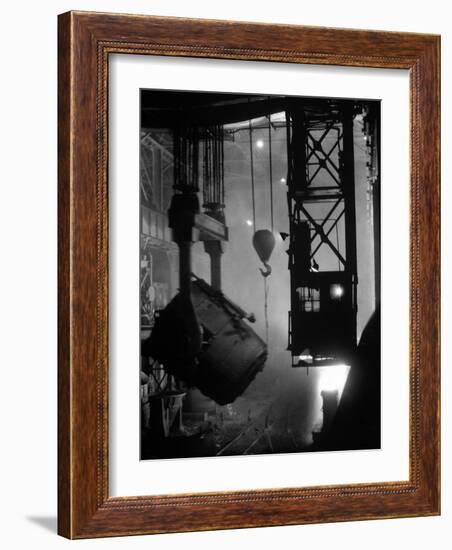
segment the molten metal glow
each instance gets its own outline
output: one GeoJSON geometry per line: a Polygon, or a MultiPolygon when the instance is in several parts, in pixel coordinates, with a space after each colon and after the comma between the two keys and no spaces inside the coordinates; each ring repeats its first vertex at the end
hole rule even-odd
{"type": "Polygon", "coordinates": [[[340,400],[350,369],[350,365],[340,364],[323,367],[320,376],[319,387],[319,391],[338,391],[338,397],[340,400]]]}

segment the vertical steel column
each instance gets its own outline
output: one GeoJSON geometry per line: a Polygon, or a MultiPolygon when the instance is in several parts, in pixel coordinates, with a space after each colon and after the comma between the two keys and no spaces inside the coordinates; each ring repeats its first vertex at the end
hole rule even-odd
{"type": "Polygon", "coordinates": [[[342,121],[343,129],[343,149],[341,157],[341,182],[344,198],[345,224],[345,235],[346,263],[345,270],[351,277],[354,291],[353,304],[354,309],[356,310],[357,302],[356,290],[358,281],[357,276],[357,257],[356,234],[356,216],[355,193],[354,145],[353,120],[353,104],[344,104],[342,112],[343,117],[342,121]]]}
{"type": "Polygon", "coordinates": [[[289,343],[294,337],[297,338],[298,330],[298,325],[292,323],[292,317],[294,308],[298,308],[299,298],[297,290],[299,284],[298,277],[299,272],[294,263],[296,256],[295,244],[296,227],[300,217],[297,203],[296,190],[303,190],[307,187],[306,149],[307,135],[305,117],[303,109],[299,107],[296,111],[289,111],[286,113],[287,127],[287,144],[288,166],[287,196],[289,216],[289,231],[290,235],[289,256],[290,283],[291,289],[291,311],[289,315],[289,343]]]}
{"type": "Polygon", "coordinates": [[[380,119],[380,103],[377,103],[374,108],[375,110],[373,124],[373,150],[375,155],[377,155],[376,170],[376,177],[372,189],[373,223],[374,249],[375,305],[376,309],[380,306],[381,296],[381,230],[380,226],[381,214],[380,207],[381,189],[380,185],[381,159],[380,153],[381,149],[380,134],[380,128],[377,123],[380,119]]]}
{"type": "Polygon", "coordinates": [[[306,133],[305,117],[302,108],[297,112],[292,113],[292,136],[291,145],[292,167],[292,182],[289,181],[289,191],[293,197],[294,195],[296,187],[303,190],[307,187],[306,158],[306,144],[307,140],[306,133]],[[292,183],[292,188],[291,190],[290,183],[292,183]]]}
{"type": "Polygon", "coordinates": [[[223,245],[222,241],[218,240],[212,240],[210,241],[204,241],[204,248],[210,259],[211,283],[212,288],[216,290],[221,291],[222,286],[221,267],[221,262],[223,251],[223,245]]]}

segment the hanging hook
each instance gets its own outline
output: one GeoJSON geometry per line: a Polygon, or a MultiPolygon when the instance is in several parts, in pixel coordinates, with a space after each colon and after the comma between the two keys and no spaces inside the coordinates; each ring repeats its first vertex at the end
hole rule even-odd
{"type": "Polygon", "coordinates": [[[270,265],[268,263],[264,262],[263,263],[265,267],[265,270],[261,268],[259,268],[260,271],[263,277],[267,277],[272,273],[272,269],[270,265]]]}

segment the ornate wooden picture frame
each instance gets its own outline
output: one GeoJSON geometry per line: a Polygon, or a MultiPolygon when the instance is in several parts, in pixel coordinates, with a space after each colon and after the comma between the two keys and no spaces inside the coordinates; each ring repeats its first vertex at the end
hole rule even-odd
{"type": "Polygon", "coordinates": [[[82,12],[70,12],[59,16],[58,195],[59,220],[58,269],[59,314],[58,321],[58,443],[59,459],[58,482],[58,532],[67,538],[79,538],[252,527],[432,515],[440,514],[440,347],[439,340],[440,290],[440,157],[440,37],[431,35],[200,20],[82,12]],[[122,53],[150,56],[172,56],[409,70],[410,83],[410,368],[409,481],[187,494],[175,494],[141,497],[109,497],[108,398],[109,363],[108,358],[108,97],[109,55],[122,53]]]}

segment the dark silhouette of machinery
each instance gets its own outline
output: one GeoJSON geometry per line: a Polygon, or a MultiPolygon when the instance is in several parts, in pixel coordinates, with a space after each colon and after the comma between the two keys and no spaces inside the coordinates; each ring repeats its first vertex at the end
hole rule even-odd
{"type": "Polygon", "coordinates": [[[356,106],[355,102],[344,100],[325,102],[320,109],[313,101],[302,102],[287,111],[288,175],[287,179],[290,226],[289,265],[291,276],[291,310],[289,314],[289,346],[293,359],[293,366],[332,364],[346,361],[356,348],[357,281],[356,237],[353,123],[356,106]]]}
{"type": "Polygon", "coordinates": [[[142,355],[150,357],[163,365],[167,372],[189,386],[198,388],[206,395],[220,404],[230,403],[242,394],[251,381],[264,366],[267,355],[267,347],[260,337],[254,332],[249,323],[254,321],[254,316],[246,313],[221,292],[221,258],[223,251],[223,243],[228,239],[228,231],[225,223],[224,208],[223,136],[222,126],[217,125],[205,127],[179,121],[173,129],[174,149],[174,192],[168,212],[168,224],[172,231],[172,238],[179,248],[179,292],[164,309],[157,313],[150,336],[142,345],[142,355]],[[197,241],[203,241],[206,253],[210,256],[211,285],[192,275],[192,244],[197,241]],[[202,158],[202,186],[203,203],[201,208],[198,195],[200,158],[202,158]]]}
{"type": "Polygon", "coordinates": [[[255,320],[220,292],[201,279],[195,277],[191,285],[191,311],[195,316],[196,327],[200,327],[202,340],[199,348],[190,344],[190,332],[187,327],[174,324],[188,311],[183,294],[179,293],[159,315],[156,321],[154,329],[147,343],[149,353],[155,359],[164,364],[169,373],[184,381],[190,386],[196,386],[206,395],[222,405],[234,401],[245,389],[263,367],[267,357],[266,345],[252,329],[247,320],[255,320]]]}
{"type": "Polygon", "coordinates": [[[321,390],[322,406],[322,414],[323,418],[322,422],[322,426],[320,430],[315,430],[312,432],[313,442],[314,446],[319,447],[323,444],[323,441],[329,438],[331,433],[331,429],[337,412],[339,400],[339,394],[338,390],[321,390]]]}

